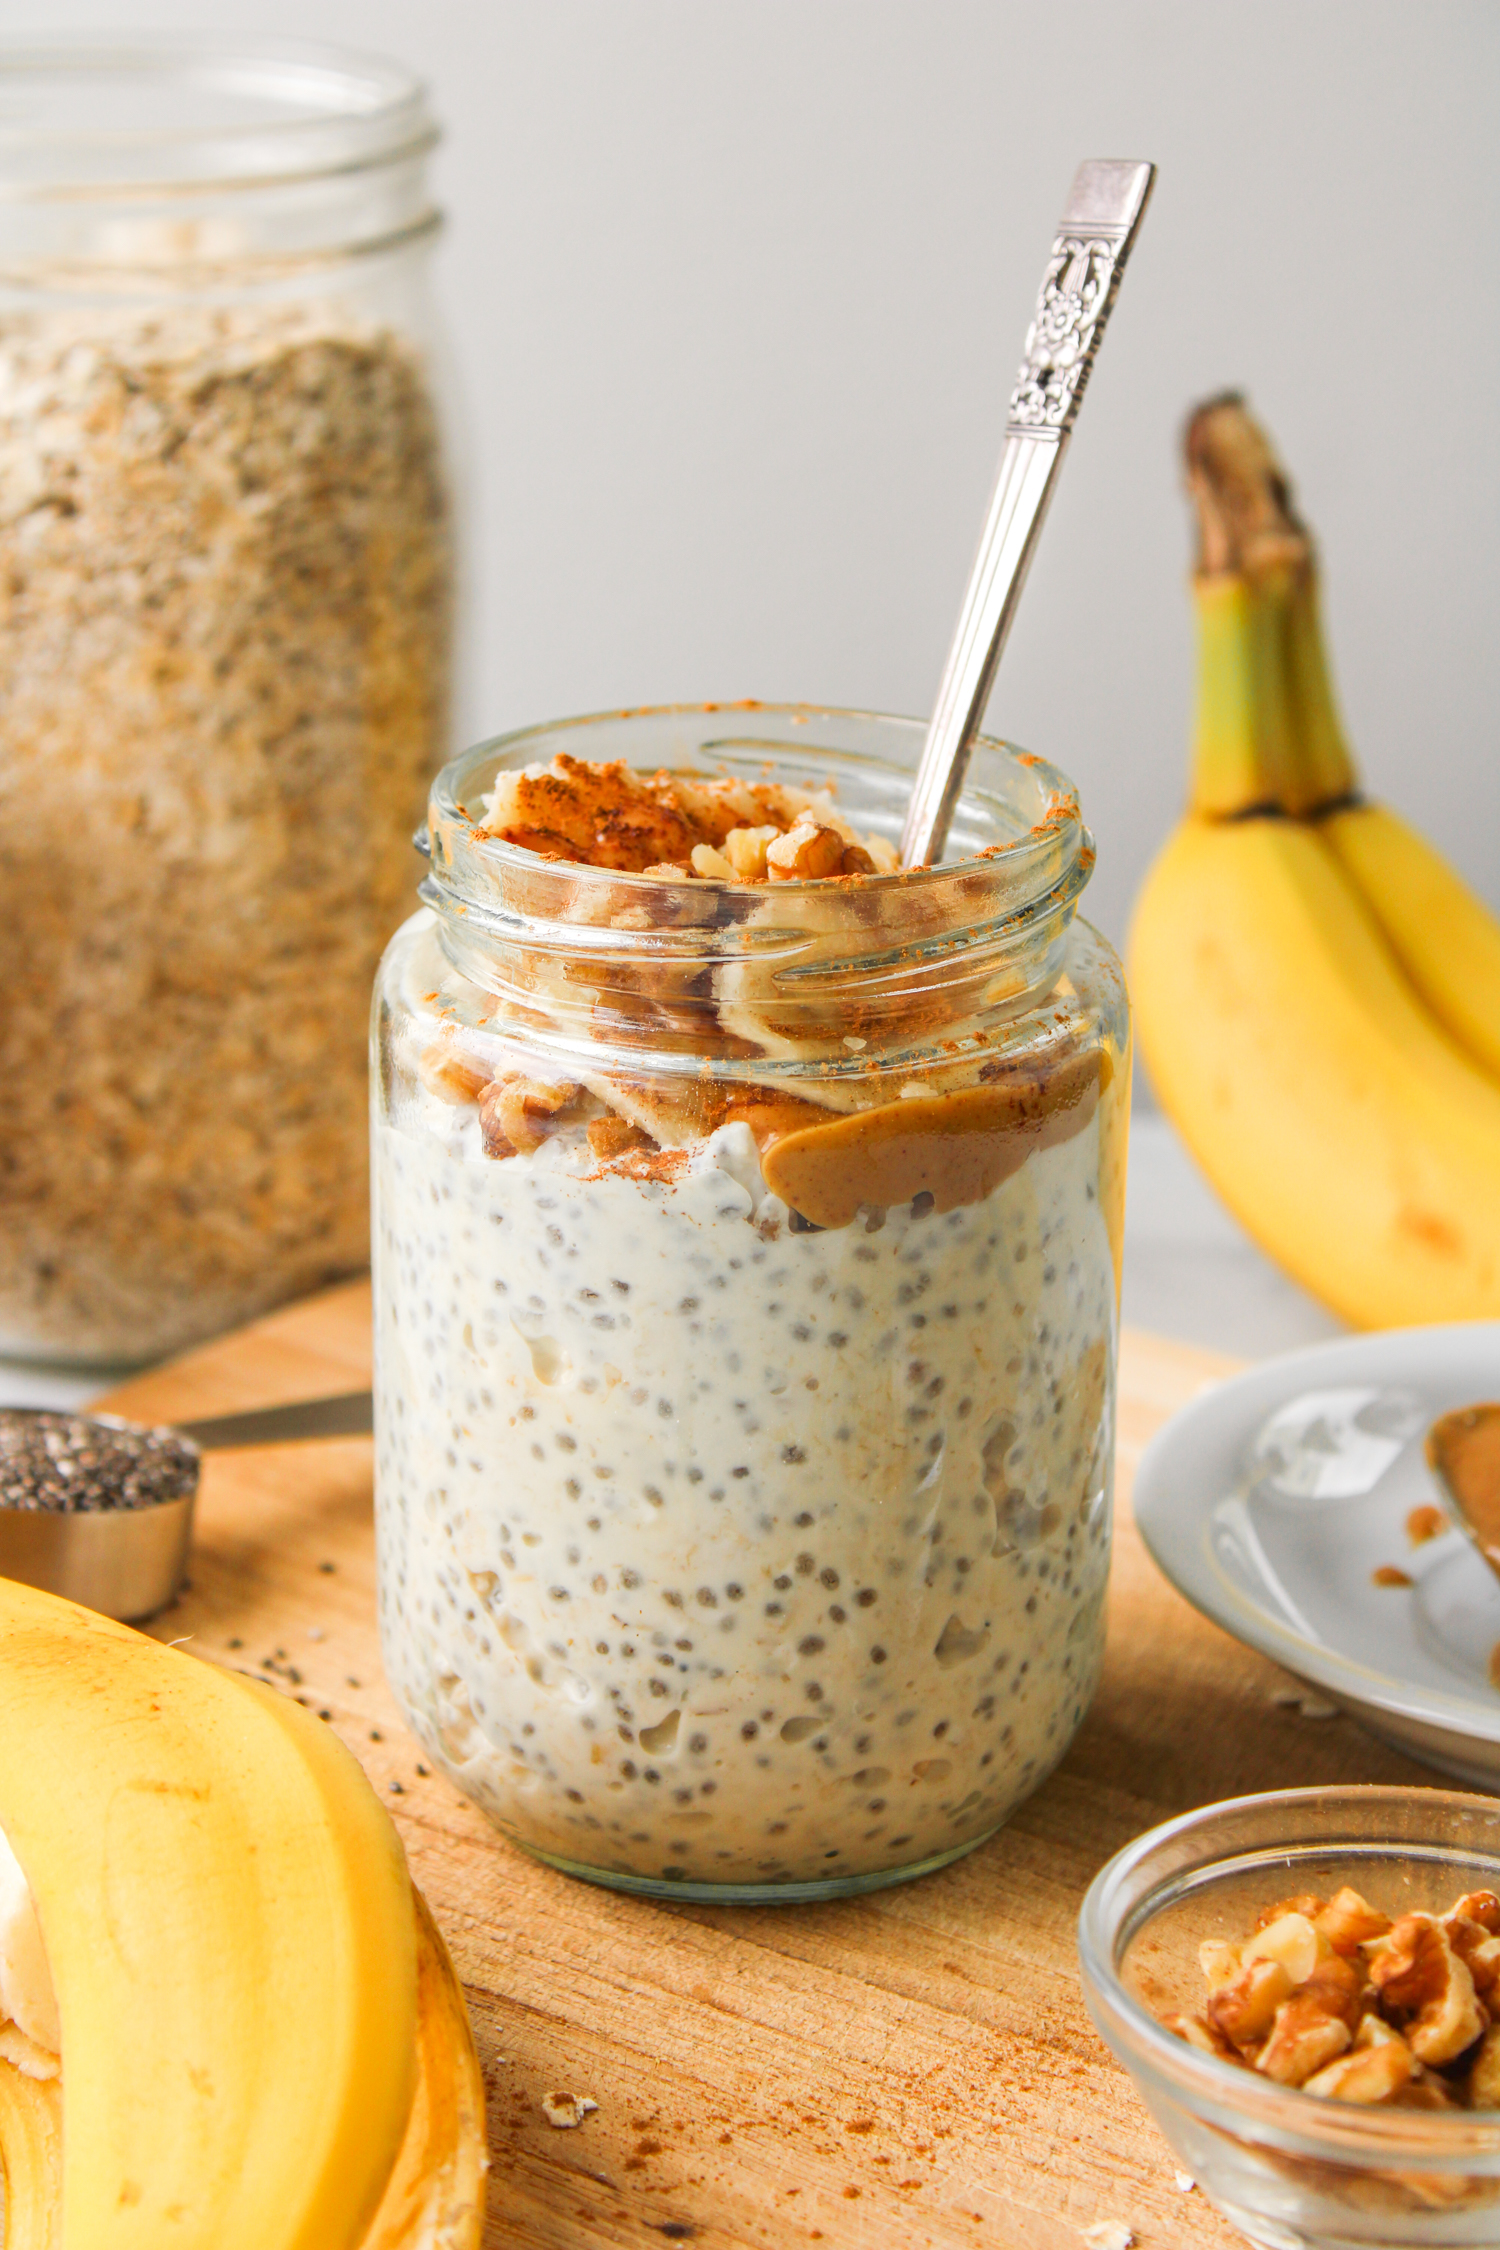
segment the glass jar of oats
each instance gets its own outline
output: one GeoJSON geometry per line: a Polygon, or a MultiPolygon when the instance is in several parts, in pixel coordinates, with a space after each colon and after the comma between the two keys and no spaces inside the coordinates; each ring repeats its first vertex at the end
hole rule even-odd
{"type": "Polygon", "coordinates": [[[377,985],[374,1044],[377,1521],[382,1639],[389,1678],[428,1752],[511,1838],[558,1867],[633,1891],[702,1898],[808,1898],[878,1886],[942,1865],[989,1835],[1062,1757],[1091,1697],[1102,1653],[1129,1058],[1128,1013],[1117,959],[1074,910],[1094,857],[1071,786],[1042,761],[982,743],[942,867],[903,875],[894,850],[924,729],[910,721],[751,706],[647,712],[538,729],[469,753],[434,785],[426,905],[393,939],[377,985]]]}
{"type": "Polygon", "coordinates": [[[364,1263],[368,1236],[362,1016],[376,960],[409,882],[409,835],[446,749],[452,566],[426,269],[437,222],[424,172],[434,133],[421,88],[397,68],[308,48],[95,41],[0,48],[0,880],[0,1353],[90,1362],[154,1357],[364,1263]]]}

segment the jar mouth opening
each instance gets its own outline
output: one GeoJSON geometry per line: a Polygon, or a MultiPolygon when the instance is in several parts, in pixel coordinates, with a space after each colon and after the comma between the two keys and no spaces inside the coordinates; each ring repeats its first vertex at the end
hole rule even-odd
{"type": "Polygon", "coordinates": [[[788,1075],[868,1074],[871,1048],[888,1055],[948,1052],[984,1039],[1003,1016],[1023,1013],[1060,975],[1070,925],[1095,855],[1071,785],[1056,768],[993,740],[980,739],[953,825],[949,857],[934,868],[760,884],[627,871],[545,856],[486,833],[487,799],[497,773],[550,762],[553,753],[705,778],[774,782],[816,795],[832,783],[834,808],[855,836],[898,842],[925,733],[924,722],[819,706],[744,702],[658,706],[539,726],[480,745],[444,769],[433,784],[425,842],[432,866],[418,893],[437,918],[440,948],[463,980],[535,1024],[545,1021],[559,1051],[587,1053],[602,1040],[653,1054],[653,1069],[695,1069],[711,1044],[723,1075],[754,1074],[774,1052],[788,1075]]]}
{"type": "Polygon", "coordinates": [[[405,67],[378,56],[312,41],[185,34],[144,35],[115,40],[81,33],[0,38],[0,200],[48,200],[260,189],[391,164],[423,154],[438,138],[423,82],[405,67]]]}
{"type": "MultiPolygon", "coordinates": [[[[652,705],[549,722],[483,741],[443,767],[432,785],[427,844],[437,869],[450,865],[464,890],[461,862],[501,882],[542,872],[579,892],[628,890],[672,900],[678,909],[709,896],[765,900],[765,887],[736,886],[552,860],[484,832],[484,799],[498,772],[546,762],[560,750],[578,758],[621,758],[644,771],[739,772],[749,779],[775,763],[781,780],[800,751],[813,786],[832,782],[841,811],[897,841],[925,728],[918,720],[846,707],[746,701],[652,705]],[[856,808],[837,796],[839,784],[857,778],[864,801],[856,808]]],[[[1060,875],[1075,875],[1074,896],[1092,873],[1094,850],[1072,781],[1051,763],[999,738],[980,734],[944,858],[936,864],[786,887],[828,901],[942,889],[959,879],[1012,893],[1018,910],[1052,893],[1060,875]]]]}

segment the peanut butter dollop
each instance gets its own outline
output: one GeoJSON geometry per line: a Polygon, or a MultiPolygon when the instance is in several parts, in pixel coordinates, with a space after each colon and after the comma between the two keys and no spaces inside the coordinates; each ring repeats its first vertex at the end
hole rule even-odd
{"type": "Polygon", "coordinates": [[[1434,1421],[1426,1438],[1426,1457],[1492,1567],[1500,1576],[1500,1403],[1483,1403],[1453,1410],[1434,1421]]]}

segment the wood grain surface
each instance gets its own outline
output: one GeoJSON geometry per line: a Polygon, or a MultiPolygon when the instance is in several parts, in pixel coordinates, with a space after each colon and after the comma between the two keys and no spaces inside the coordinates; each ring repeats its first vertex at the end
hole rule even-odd
{"type": "MultiPolygon", "coordinates": [[[[1083,1890],[1103,1860],[1132,1835],[1171,1813],[1242,1791],[1299,1784],[1432,1778],[1339,1717],[1313,1720],[1272,1700],[1287,1678],[1188,1609],[1148,1562],[1128,1511],[1132,1469],[1146,1440],[1168,1415],[1233,1363],[1143,1334],[1127,1334],[1122,1351],[1119,1504],[1105,1679],[1079,1738],[1058,1772],[995,1839],[945,1872],[868,1898],[817,1906],[727,1909],[643,1902],[567,1880],[508,1846],[445,1780],[427,1772],[382,1680],[375,1624],[370,1441],[339,1441],[217,1455],[207,1461],[190,1589],[151,1629],[205,1657],[273,1679],[328,1717],[386,1799],[464,1979],[486,2077],[492,2167],[485,2245],[544,2250],[618,2250],[668,2239],[713,2249],[820,2242],[850,2250],[947,2250],[975,2242],[1020,2250],[1075,2250],[1092,2221],[1119,2219],[1143,2246],[1226,2245],[1239,2239],[1197,2194],[1177,2190],[1171,2155],[1087,2020],[1075,1972],[1073,1928],[1083,1890]],[[540,2104],[550,2090],[587,2096],[599,2105],[575,2131],[553,2128],[540,2104]]],[[[113,1392],[108,1404],[131,1415],[168,1420],[346,1390],[369,1378],[369,1293],[358,1283],[292,1308],[113,1392]]]]}

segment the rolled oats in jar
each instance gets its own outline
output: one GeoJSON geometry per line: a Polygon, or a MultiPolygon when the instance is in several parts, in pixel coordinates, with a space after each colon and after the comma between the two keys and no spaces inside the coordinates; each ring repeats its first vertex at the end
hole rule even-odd
{"type": "Polygon", "coordinates": [[[807,1897],[877,1885],[942,1864],[990,1834],[1063,1756],[1098,1678],[1109,1548],[1117,1288],[1129,1071],[1128,1016],[1117,960],[1074,910],[1093,852],[1066,779],[1038,760],[981,745],[943,867],[902,874],[894,851],[923,729],[854,713],[749,707],[647,712],[535,730],[459,759],[433,789],[426,905],[391,942],[377,987],[374,1034],[377,1513],[382,1639],[390,1679],[427,1751],[511,1838],[560,1867],[629,1889],[705,1897],[807,1897]]]}
{"type": "Polygon", "coordinates": [[[451,549],[424,266],[436,223],[423,171],[433,135],[422,90],[401,71],[317,50],[169,41],[0,48],[0,876],[7,903],[0,952],[0,1351],[74,1361],[141,1360],[218,1330],[364,1262],[368,1234],[362,1013],[379,952],[409,882],[409,836],[447,746],[451,549]]]}

